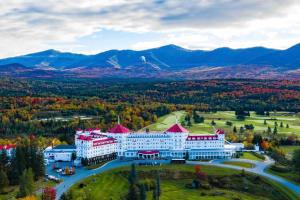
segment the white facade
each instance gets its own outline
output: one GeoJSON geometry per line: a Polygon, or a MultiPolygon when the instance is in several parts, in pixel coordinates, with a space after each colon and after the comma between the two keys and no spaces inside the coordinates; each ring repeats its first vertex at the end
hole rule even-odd
{"type": "Polygon", "coordinates": [[[72,154],[75,153],[76,153],[76,147],[73,145],[58,145],[58,146],[51,148],[53,147],[47,147],[44,151],[44,158],[50,161],[71,161],[72,159],[72,154]]]}
{"type": "Polygon", "coordinates": [[[101,133],[99,129],[89,129],[85,131],[79,130],[76,132],[75,141],[77,157],[91,159],[107,155],[116,154],[121,159],[125,158],[136,159],[146,159],[179,158],[200,159],[231,158],[235,152],[235,149],[225,145],[225,141],[224,132],[220,130],[215,131],[215,133],[206,135],[201,134],[193,135],[189,135],[188,131],[179,124],[174,125],[164,132],[152,132],[134,133],[120,124],[119,124],[105,133],[101,133]]]}
{"type": "Polygon", "coordinates": [[[85,158],[89,159],[103,156],[112,154],[116,152],[117,150],[117,144],[116,139],[107,136],[103,134],[101,134],[99,129],[90,130],[92,129],[84,131],[80,130],[76,131],[75,139],[75,143],[76,147],[77,157],[81,158],[85,158]]]}

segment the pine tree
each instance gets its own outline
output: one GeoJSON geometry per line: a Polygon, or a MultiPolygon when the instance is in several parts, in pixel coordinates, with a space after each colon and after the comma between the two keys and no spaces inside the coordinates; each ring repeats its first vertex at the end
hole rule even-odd
{"type": "Polygon", "coordinates": [[[265,119],[264,121],[264,125],[267,125],[267,121],[265,119]]]}
{"type": "Polygon", "coordinates": [[[286,124],[286,128],[289,128],[289,124],[286,124]]]}
{"type": "Polygon", "coordinates": [[[233,132],[236,133],[237,133],[237,129],[235,125],[233,128],[233,132]]]}
{"type": "Polygon", "coordinates": [[[145,186],[143,183],[140,187],[140,200],[146,200],[147,198],[145,186]]]}
{"type": "Polygon", "coordinates": [[[280,122],[280,127],[283,128],[283,122],[280,122]]]}
{"type": "Polygon", "coordinates": [[[27,169],[25,169],[19,179],[19,192],[18,196],[21,197],[29,196],[29,195],[33,194],[34,190],[34,176],[31,168],[27,169]]]}
{"type": "Polygon", "coordinates": [[[273,132],[274,137],[276,134],[277,136],[277,126],[275,126],[273,132]]]}
{"type": "Polygon", "coordinates": [[[155,187],[157,191],[157,195],[158,197],[161,196],[161,190],[160,179],[160,175],[158,171],[157,170],[156,179],[156,187],[155,187]]]}
{"type": "Polygon", "coordinates": [[[4,190],[6,186],[7,187],[9,183],[9,181],[7,175],[4,170],[0,168],[0,192],[1,194],[4,190]]]}
{"type": "Polygon", "coordinates": [[[7,152],[4,148],[0,154],[0,170],[1,168],[5,169],[8,163],[8,161],[7,152]]]}

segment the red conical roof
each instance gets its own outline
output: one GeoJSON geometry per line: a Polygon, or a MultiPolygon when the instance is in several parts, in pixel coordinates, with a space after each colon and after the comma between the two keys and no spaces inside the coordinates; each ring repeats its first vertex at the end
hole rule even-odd
{"type": "Polygon", "coordinates": [[[130,133],[130,130],[127,128],[119,124],[117,124],[117,125],[109,130],[107,131],[110,133],[130,133]]]}
{"type": "Polygon", "coordinates": [[[166,132],[181,133],[182,132],[187,133],[188,131],[188,130],[184,128],[184,127],[179,124],[174,124],[173,126],[166,130],[166,132]]]}

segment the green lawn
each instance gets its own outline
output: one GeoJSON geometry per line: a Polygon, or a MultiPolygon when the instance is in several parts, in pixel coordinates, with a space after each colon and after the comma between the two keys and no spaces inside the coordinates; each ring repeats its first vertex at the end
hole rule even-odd
{"type": "MultiPolygon", "coordinates": [[[[220,128],[226,131],[226,133],[232,133],[233,127],[235,125],[238,129],[246,124],[254,124],[254,132],[265,134],[269,125],[273,131],[275,121],[278,125],[278,135],[300,134],[300,114],[296,114],[287,112],[271,112],[269,116],[264,116],[256,115],[255,112],[250,112],[250,117],[246,117],[244,121],[237,120],[234,111],[220,111],[215,113],[211,112],[210,113],[200,112],[197,113],[205,118],[204,123],[197,123],[199,124],[192,123],[192,127],[185,127],[192,133],[198,133],[203,134],[212,133],[214,129],[211,125],[211,121],[214,120],[216,124],[215,127],[220,128]],[[226,125],[226,121],[230,121],[233,125],[231,126],[226,125]],[[279,127],[281,122],[283,123],[283,127],[279,127]],[[263,124],[265,119],[267,124],[263,124]],[[285,128],[288,123],[289,128],[285,128]]],[[[184,111],[177,111],[157,119],[159,120],[155,123],[146,127],[153,131],[161,131],[165,130],[169,127],[176,122],[176,116],[181,122],[187,113],[184,111]]]]}
{"type": "Polygon", "coordinates": [[[158,118],[157,122],[146,127],[141,130],[146,130],[144,129],[148,128],[152,131],[163,131],[167,129],[172,125],[176,123],[176,116],[178,120],[179,121],[183,120],[186,114],[186,112],[184,111],[176,111],[162,117],[158,118]]]}
{"type": "Polygon", "coordinates": [[[242,156],[239,158],[253,160],[258,161],[262,161],[264,160],[260,158],[253,153],[249,152],[244,152],[242,156]]]}
{"type": "MultiPolygon", "coordinates": [[[[241,175],[241,171],[224,168],[209,166],[201,166],[201,171],[215,178],[213,179],[219,178],[222,183],[220,188],[214,187],[210,189],[189,189],[185,187],[185,185],[191,183],[194,176],[194,167],[187,165],[164,165],[162,166],[137,167],[137,172],[140,181],[153,178],[153,170],[157,170],[161,171],[161,185],[162,195],[159,199],[166,200],[183,199],[194,200],[199,199],[208,200],[243,199],[248,200],[255,199],[259,200],[272,199],[297,199],[297,197],[292,193],[282,186],[275,183],[266,183],[269,181],[262,178],[257,180],[254,175],[246,174],[247,178],[241,175]],[[265,193],[265,189],[270,192],[265,193]],[[252,179],[252,183],[248,181],[252,179]],[[291,194],[291,197],[286,197],[291,194]]],[[[127,194],[128,188],[128,183],[127,176],[129,172],[129,167],[123,167],[121,168],[115,169],[88,178],[72,186],[68,193],[72,200],[86,199],[86,198],[106,200],[114,200],[121,199],[127,194]]],[[[147,193],[148,199],[151,199],[152,194],[151,191],[147,193]]]]}
{"type": "Polygon", "coordinates": [[[238,166],[246,168],[251,168],[255,167],[255,165],[251,163],[243,162],[228,161],[224,161],[226,162],[223,162],[223,164],[234,165],[234,166],[238,166]]]}

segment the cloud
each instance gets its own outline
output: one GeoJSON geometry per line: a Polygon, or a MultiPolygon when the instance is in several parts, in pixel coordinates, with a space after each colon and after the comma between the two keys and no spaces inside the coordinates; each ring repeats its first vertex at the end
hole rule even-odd
{"type": "Polygon", "coordinates": [[[277,38],[285,34],[292,35],[292,39],[285,39],[294,41],[294,36],[300,32],[297,26],[299,15],[295,8],[299,6],[296,0],[225,0],[191,0],[187,1],[177,0],[150,0],[146,1],[140,0],[76,0],[2,0],[0,4],[0,38],[5,41],[0,43],[0,56],[20,54],[52,47],[78,46],[78,38],[89,36],[104,29],[110,29],[118,31],[125,31],[138,33],[159,32],[165,36],[159,41],[141,41],[132,45],[138,48],[147,47],[151,43],[155,45],[173,41],[191,48],[203,47],[210,48],[227,39],[232,41],[237,36],[237,42],[242,41],[242,46],[257,41],[271,41],[264,38],[277,38]],[[294,32],[283,33],[282,28],[286,28],[294,32]],[[254,40],[249,33],[257,35],[254,40]],[[245,38],[248,42],[243,42],[245,38]]]}

